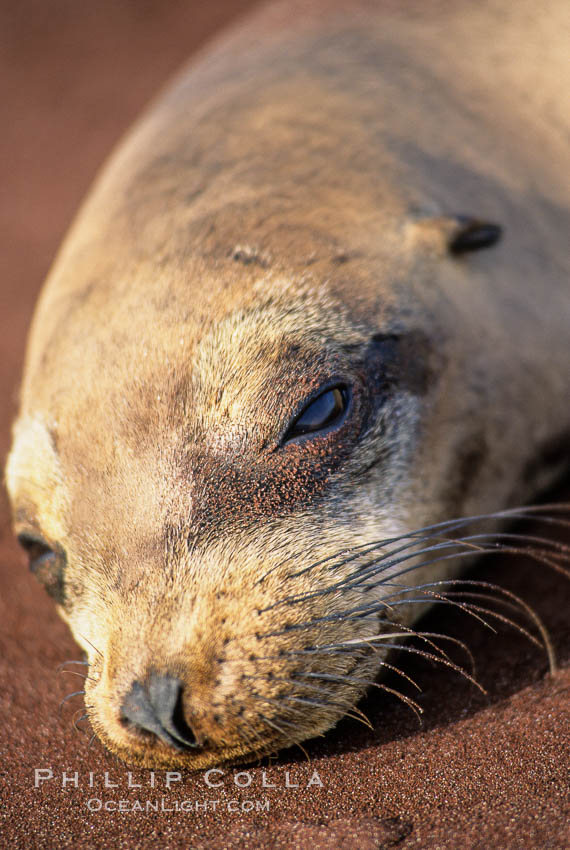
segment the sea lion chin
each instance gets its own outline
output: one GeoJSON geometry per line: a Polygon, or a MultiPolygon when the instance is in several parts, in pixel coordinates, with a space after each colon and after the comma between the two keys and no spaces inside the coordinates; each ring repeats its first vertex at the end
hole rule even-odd
{"type": "Polygon", "coordinates": [[[289,26],[282,26],[282,4],[258,14],[186,71],[142,119],[105,168],[67,238],[41,295],[30,336],[19,410],[6,476],[17,535],[88,659],[85,699],[91,725],[105,744],[127,762],[148,767],[203,767],[252,759],[325,732],[351,709],[384,665],[391,643],[412,632],[418,617],[464,567],[473,515],[490,515],[485,534],[566,468],[567,452],[545,453],[568,432],[570,312],[566,248],[568,201],[558,175],[568,173],[568,155],[552,128],[559,71],[536,49],[538,86],[529,103],[517,95],[516,56],[520,44],[533,45],[533,14],[529,7],[510,24],[501,67],[488,68],[487,49],[498,24],[493,6],[432,13],[445,19],[446,39],[413,12],[364,3],[347,13],[343,3],[314,3],[289,26]],[[461,37],[468,18],[473,23],[467,52],[461,37]]]}

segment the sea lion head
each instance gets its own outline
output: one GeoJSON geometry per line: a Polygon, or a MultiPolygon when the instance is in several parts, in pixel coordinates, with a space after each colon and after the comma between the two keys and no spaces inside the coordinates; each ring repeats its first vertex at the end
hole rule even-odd
{"type": "MultiPolygon", "coordinates": [[[[203,767],[275,751],[328,729],[354,705],[386,657],[377,636],[408,628],[415,606],[395,603],[404,585],[414,582],[396,561],[372,572],[371,565],[401,534],[472,508],[510,463],[498,450],[491,477],[482,468],[496,423],[485,423],[485,364],[479,345],[482,326],[491,337],[496,326],[473,282],[485,273],[480,263],[469,266],[458,254],[494,242],[499,231],[449,210],[433,210],[403,182],[401,164],[360,116],[318,89],[296,81],[285,100],[269,90],[252,101],[216,100],[189,119],[183,86],[165,98],[113,160],[78,219],[49,279],[35,314],[7,478],[17,534],[30,556],[32,569],[53,595],[90,663],[85,698],[91,722],[103,743],[128,762],[148,766],[203,767]]],[[[425,579],[447,575],[445,563],[425,579]]]]}

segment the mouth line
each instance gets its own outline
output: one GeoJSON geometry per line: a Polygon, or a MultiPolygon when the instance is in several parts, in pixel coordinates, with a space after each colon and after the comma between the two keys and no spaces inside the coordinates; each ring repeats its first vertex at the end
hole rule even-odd
{"type": "MultiPolygon", "coordinates": [[[[175,750],[180,753],[186,752],[205,751],[210,749],[204,744],[187,741],[168,729],[158,728],[154,732],[148,729],[144,730],[139,730],[129,721],[123,724],[127,731],[136,731],[136,735],[139,741],[147,745],[155,745],[160,748],[166,747],[170,750],[175,750]]],[[[135,748],[137,743],[133,741],[135,748]]]]}

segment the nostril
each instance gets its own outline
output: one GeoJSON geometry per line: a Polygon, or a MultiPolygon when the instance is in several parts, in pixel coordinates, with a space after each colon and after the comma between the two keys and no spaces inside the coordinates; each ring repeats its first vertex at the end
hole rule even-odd
{"type": "Polygon", "coordinates": [[[153,673],[149,677],[144,686],[138,681],[134,682],[121,707],[121,717],[138,729],[151,732],[164,742],[177,749],[198,746],[196,738],[185,719],[182,702],[183,686],[179,679],[172,676],[153,673]]]}
{"type": "Polygon", "coordinates": [[[186,722],[182,703],[183,687],[179,679],[171,676],[161,676],[154,673],[149,679],[148,690],[150,701],[162,726],[176,739],[187,746],[197,746],[197,741],[192,731],[186,722]]]}

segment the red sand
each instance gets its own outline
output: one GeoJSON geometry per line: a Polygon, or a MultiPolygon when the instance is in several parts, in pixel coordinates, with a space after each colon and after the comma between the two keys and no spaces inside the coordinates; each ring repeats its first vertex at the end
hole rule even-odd
{"type": "MultiPolygon", "coordinates": [[[[567,582],[523,561],[489,564],[478,573],[514,590],[533,604],[548,626],[563,669],[553,677],[546,674],[546,657],[522,637],[504,628],[496,636],[461,617],[438,613],[430,618],[431,629],[462,635],[475,653],[480,681],[489,690],[486,698],[450,670],[438,669],[421,660],[406,660],[406,668],[424,688],[419,698],[425,713],[421,730],[411,712],[380,690],[362,704],[376,731],[347,720],[325,738],[307,744],[310,764],[299,750],[282,754],[265,772],[274,788],[262,788],[262,767],[250,767],[251,787],[237,788],[233,781],[236,771],[228,770],[221,788],[207,788],[202,775],[187,775],[167,789],[164,774],[156,774],[156,788],[149,787],[149,774],[138,770],[131,779],[144,787],[128,790],[126,768],[71,725],[82,713],[80,696],[71,699],[58,717],[59,700],[82,685],[80,677],[56,673],[60,661],[81,656],[49,600],[29,575],[11,537],[6,499],[0,495],[0,692],[2,726],[0,784],[3,803],[0,848],[235,848],[405,848],[568,848],[568,803],[570,652],[567,582]],[[162,801],[166,810],[158,813],[89,811],[88,801],[162,801]],[[34,788],[34,770],[50,768],[55,778],[34,788]],[[62,786],[62,771],[79,772],[79,787],[62,786]],[[270,810],[237,811],[247,801],[270,810]],[[305,787],[315,769],[324,784],[305,787]],[[103,789],[105,770],[119,787],[103,789]],[[175,811],[175,803],[190,800],[191,811],[175,811]],[[285,772],[301,788],[285,788],[285,772]],[[94,788],[88,786],[88,771],[94,772],[94,788]]],[[[2,105],[0,227],[0,383],[3,402],[0,418],[0,459],[6,453],[27,324],[41,282],[70,218],[105,154],[159,85],[201,42],[232,14],[252,4],[244,0],[214,0],[207,4],[152,0],[98,0],[93,4],[66,0],[20,0],[0,7],[2,105]]]]}

